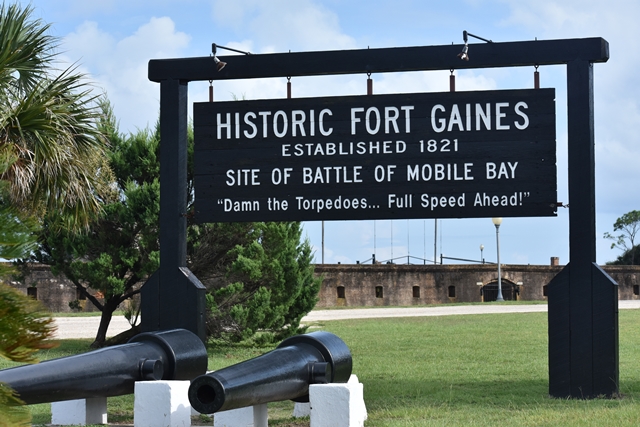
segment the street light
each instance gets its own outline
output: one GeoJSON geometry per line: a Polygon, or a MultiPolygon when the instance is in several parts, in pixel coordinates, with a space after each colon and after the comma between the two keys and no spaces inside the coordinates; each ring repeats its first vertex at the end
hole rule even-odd
{"type": "Polygon", "coordinates": [[[492,221],[496,228],[497,255],[498,275],[498,293],[496,301],[504,301],[503,294],[502,296],[501,275],[500,253],[499,238],[499,228],[502,222],[502,218],[492,218],[492,221]]]}
{"type": "Polygon", "coordinates": [[[325,234],[325,230],[324,225],[325,227],[324,221],[322,221],[321,233],[322,259],[322,263],[324,266],[325,260],[325,238],[324,240],[325,234]]]}
{"type": "Polygon", "coordinates": [[[484,246],[482,243],[480,246],[481,255],[480,259],[481,259],[482,264],[484,264],[484,260],[483,255],[484,246]]]}

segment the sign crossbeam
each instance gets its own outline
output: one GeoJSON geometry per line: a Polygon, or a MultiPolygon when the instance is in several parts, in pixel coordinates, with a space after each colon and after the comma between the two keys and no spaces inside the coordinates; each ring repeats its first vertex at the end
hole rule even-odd
{"type": "Polygon", "coordinates": [[[473,44],[469,45],[470,61],[461,61],[457,56],[462,50],[463,44],[453,45],[346,50],[336,51],[301,52],[223,56],[217,58],[229,64],[218,73],[213,56],[189,58],[150,60],[148,76],[151,81],[159,82],[166,79],[176,79],[186,81],[224,80],[280,77],[311,76],[368,73],[375,73],[484,68],[565,64],[578,59],[594,63],[609,60],[609,43],[601,38],[580,39],[473,44]]]}

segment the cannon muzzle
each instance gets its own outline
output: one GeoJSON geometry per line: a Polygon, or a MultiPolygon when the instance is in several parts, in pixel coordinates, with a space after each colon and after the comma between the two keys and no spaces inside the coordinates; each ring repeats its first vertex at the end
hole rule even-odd
{"type": "Polygon", "coordinates": [[[45,361],[38,364],[15,367],[0,371],[0,382],[7,384],[18,393],[21,400],[27,404],[31,404],[78,399],[133,394],[135,381],[152,380],[190,380],[206,372],[207,364],[207,353],[204,345],[198,336],[184,329],[176,329],[167,331],[142,333],[134,337],[126,344],[101,349],[82,354],[45,361]]]}
{"type": "Polygon", "coordinates": [[[192,381],[189,391],[189,399],[193,408],[198,412],[209,414],[219,411],[290,399],[302,402],[308,401],[309,384],[326,383],[346,383],[351,375],[352,367],[352,359],[349,349],[343,341],[335,335],[327,332],[319,331],[286,339],[274,350],[263,355],[196,378],[192,381]]]}

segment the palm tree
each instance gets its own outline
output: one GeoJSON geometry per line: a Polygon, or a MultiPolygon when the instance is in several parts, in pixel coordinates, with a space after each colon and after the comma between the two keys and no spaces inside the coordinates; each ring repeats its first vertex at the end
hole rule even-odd
{"type": "Polygon", "coordinates": [[[105,141],[96,125],[102,111],[98,106],[99,96],[91,94],[91,87],[74,65],[60,71],[56,66],[58,39],[48,34],[49,25],[31,17],[33,10],[30,6],[23,8],[18,4],[6,5],[0,5],[0,181],[7,183],[6,194],[11,205],[26,213],[42,215],[48,211],[62,211],[70,214],[74,224],[86,224],[89,217],[100,209],[100,196],[106,188],[105,178],[110,172],[104,163],[105,141]]]}
{"type": "MultiPolygon", "coordinates": [[[[110,169],[104,165],[105,143],[96,124],[102,111],[83,76],[73,66],[59,71],[56,66],[58,40],[47,34],[50,26],[30,17],[34,9],[14,4],[7,6],[3,2],[0,6],[0,257],[24,257],[35,240],[31,220],[53,211],[69,214],[67,226],[87,225],[90,218],[100,210],[100,196],[109,186],[104,178],[110,176],[110,169]]],[[[28,361],[32,351],[43,347],[43,340],[51,334],[51,319],[30,306],[27,298],[0,282],[0,357],[28,361]]],[[[0,425],[28,425],[28,413],[14,406],[18,402],[10,389],[0,383],[0,425]]]]}

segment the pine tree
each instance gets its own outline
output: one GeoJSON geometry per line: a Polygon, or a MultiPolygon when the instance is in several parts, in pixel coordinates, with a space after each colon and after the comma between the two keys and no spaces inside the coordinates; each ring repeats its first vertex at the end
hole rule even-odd
{"type": "Polygon", "coordinates": [[[208,224],[202,227],[192,227],[192,233],[198,233],[191,239],[195,242],[190,248],[190,268],[208,289],[208,303],[210,311],[207,322],[208,332],[212,337],[236,341],[254,336],[258,332],[262,332],[259,339],[271,341],[301,332],[300,319],[316,305],[320,282],[313,274],[311,246],[307,240],[301,241],[301,225],[297,222],[281,222],[277,223],[246,223],[208,224]]]}
{"type": "Polygon", "coordinates": [[[65,221],[65,216],[55,213],[48,215],[39,240],[39,248],[31,260],[50,265],[54,274],[64,274],[88,300],[101,311],[101,321],[92,347],[100,347],[105,344],[107,331],[114,311],[123,303],[139,293],[141,282],[159,267],[158,225],[159,203],[159,167],[157,158],[158,144],[157,135],[144,130],[125,138],[118,132],[116,122],[109,104],[105,102],[103,106],[104,115],[100,127],[109,140],[108,163],[113,173],[112,194],[104,198],[101,214],[84,229],[79,231],[61,229],[58,224],[65,221]],[[89,290],[100,292],[102,299],[89,290]]]}

